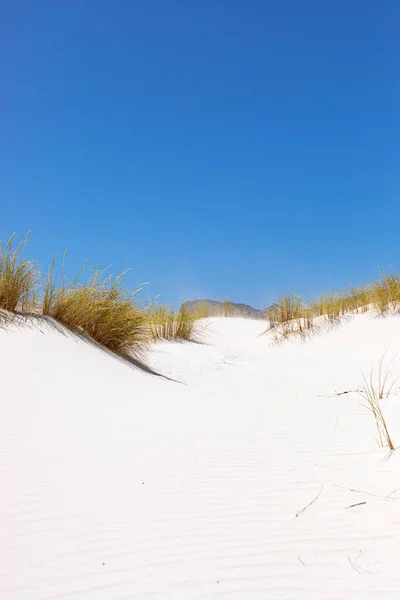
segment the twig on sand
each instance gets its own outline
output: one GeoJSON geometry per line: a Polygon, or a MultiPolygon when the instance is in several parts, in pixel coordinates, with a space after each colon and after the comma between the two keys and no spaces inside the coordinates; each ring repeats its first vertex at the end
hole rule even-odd
{"type": "Polygon", "coordinates": [[[299,517],[302,513],[303,513],[313,504],[314,504],[321,494],[324,488],[324,486],[323,485],[320,491],[313,500],[301,509],[296,513],[295,518],[299,517]]]}
{"type": "MultiPolygon", "coordinates": [[[[362,572],[351,559],[350,555],[348,555],[348,559],[351,566],[360,576],[362,573],[362,572]]],[[[358,553],[356,558],[356,562],[360,555],[360,553],[358,553]]]]}
{"type": "Polygon", "coordinates": [[[341,392],[336,392],[333,394],[327,395],[325,394],[316,396],[319,397],[332,398],[352,393],[358,393],[362,390],[356,389],[358,390],[349,390],[341,392]]]}
{"type": "Polygon", "coordinates": [[[397,448],[393,448],[387,455],[386,454],[383,460],[385,462],[387,462],[392,456],[394,452],[397,448]]]}
{"type": "Polygon", "coordinates": [[[359,489],[353,488],[348,488],[344,486],[333,484],[334,486],[338,488],[347,490],[355,493],[359,493],[373,497],[382,499],[386,500],[387,499],[394,500],[393,495],[398,491],[398,487],[391,492],[386,495],[382,495],[376,494],[359,489]]]}
{"type": "Polygon", "coordinates": [[[364,575],[365,573],[371,575],[371,571],[364,566],[363,565],[359,565],[359,561],[363,555],[363,551],[359,550],[355,558],[354,563],[349,553],[348,556],[348,560],[352,568],[360,575],[364,575]]]}
{"type": "Polygon", "coordinates": [[[367,502],[365,501],[361,501],[363,502],[356,503],[346,507],[343,508],[346,509],[347,509],[367,504],[367,502]]]}

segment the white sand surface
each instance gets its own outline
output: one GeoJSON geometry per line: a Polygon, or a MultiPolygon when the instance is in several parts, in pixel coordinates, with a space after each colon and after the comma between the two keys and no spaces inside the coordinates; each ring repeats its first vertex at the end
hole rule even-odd
{"type": "MultiPolygon", "coordinates": [[[[377,319],[371,313],[355,316],[305,342],[298,339],[274,347],[269,336],[261,335],[267,323],[243,319],[211,319],[204,323],[206,344],[158,343],[149,354],[149,365],[170,379],[145,373],[70,335],[63,335],[44,322],[0,330],[0,598],[6,600],[211,600],[398,600],[400,596],[400,450],[391,454],[377,445],[375,424],[356,391],[362,382],[361,370],[368,372],[388,345],[390,357],[400,350],[400,318],[377,319]]],[[[400,445],[400,398],[398,388],[382,405],[394,442],[400,445]]]]}

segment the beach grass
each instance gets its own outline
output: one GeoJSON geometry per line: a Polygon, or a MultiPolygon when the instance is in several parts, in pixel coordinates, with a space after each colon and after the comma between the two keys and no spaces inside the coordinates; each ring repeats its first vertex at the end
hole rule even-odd
{"type": "Polygon", "coordinates": [[[139,305],[136,298],[140,288],[131,293],[122,288],[123,274],[115,276],[109,275],[95,267],[84,282],[80,281],[85,269],[75,279],[71,285],[63,283],[58,287],[50,269],[44,293],[42,307],[42,313],[51,317],[72,331],[85,333],[100,344],[118,354],[122,354],[132,351],[138,352],[144,350],[150,339],[146,313],[139,305]]]}
{"type": "Polygon", "coordinates": [[[190,311],[181,306],[177,312],[166,306],[161,305],[150,307],[147,313],[148,317],[148,321],[152,340],[158,340],[163,339],[167,340],[190,341],[198,341],[199,337],[199,333],[196,327],[197,318],[196,313],[190,311]]]}
{"type": "Polygon", "coordinates": [[[9,312],[28,312],[33,306],[37,292],[38,278],[38,272],[36,264],[31,260],[24,259],[24,253],[29,237],[29,232],[21,242],[16,243],[14,233],[8,240],[4,246],[0,240],[0,309],[9,312]]]}
{"type": "Polygon", "coordinates": [[[387,363],[386,359],[387,351],[385,351],[379,360],[377,369],[372,368],[368,377],[363,374],[363,383],[359,392],[360,395],[363,399],[363,404],[372,414],[374,418],[378,434],[379,444],[383,447],[387,447],[392,451],[396,449],[390,433],[388,427],[381,405],[381,399],[388,398],[393,389],[397,379],[394,375],[394,358],[387,363]]]}

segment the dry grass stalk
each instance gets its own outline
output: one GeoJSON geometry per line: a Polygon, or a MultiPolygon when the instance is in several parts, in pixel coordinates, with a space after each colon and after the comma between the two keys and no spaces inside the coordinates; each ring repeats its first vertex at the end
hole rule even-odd
{"type": "Polygon", "coordinates": [[[393,377],[393,367],[394,357],[386,367],[385,361],[387,353],[387,349],[379,359],[377,373],[372,368],[368,378],[363,375],[363,384],[359,393],[364,401],[364,406],[373,414],[375,421],[378,433],[379,442],[381,446],[387,446],[392,451],[396,449],[389,432],[386,421],[381,408],[380,400],[389,396],[396,382],[396,377],[393,377]]]}

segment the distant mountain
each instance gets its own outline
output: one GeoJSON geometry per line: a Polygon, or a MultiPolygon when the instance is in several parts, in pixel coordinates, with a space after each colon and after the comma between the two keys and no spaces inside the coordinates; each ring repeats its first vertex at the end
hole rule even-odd
{"type": "Polygon", "coordinates": [[[209,316],[240,316],[241,314],[256,319],[261,319],[266,318],[265,311],[258,309],[246,304],[226,301],[218,301],[207,299],[199,299],[191,301],[187,301],[182,304],[182,307],[190,311],[203,313],[209,316]]]}

